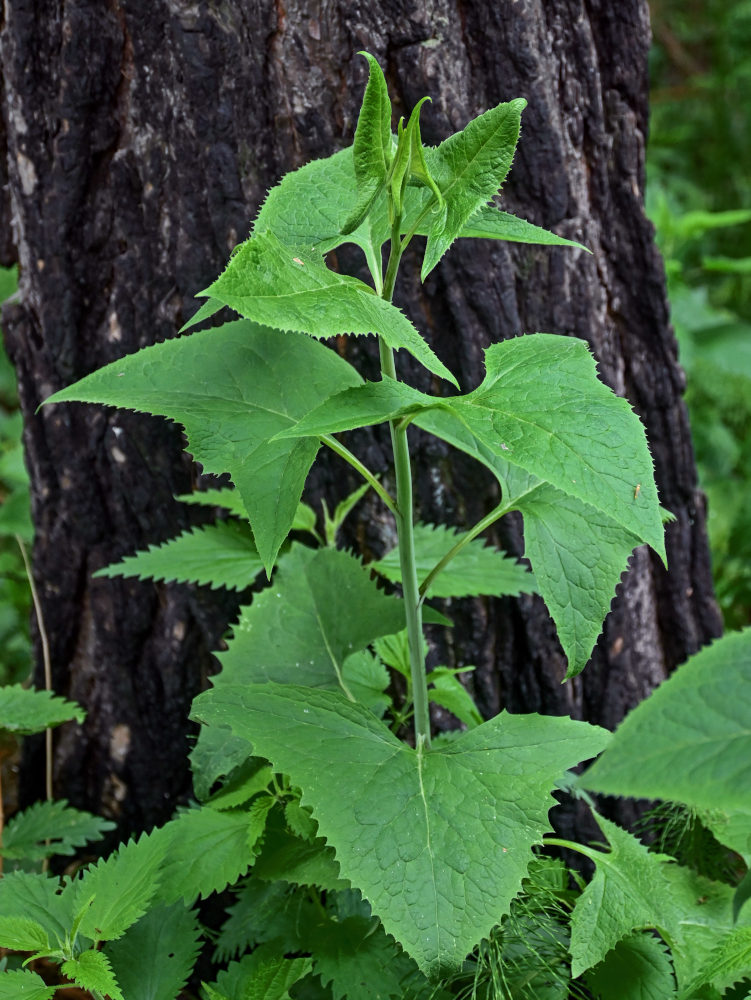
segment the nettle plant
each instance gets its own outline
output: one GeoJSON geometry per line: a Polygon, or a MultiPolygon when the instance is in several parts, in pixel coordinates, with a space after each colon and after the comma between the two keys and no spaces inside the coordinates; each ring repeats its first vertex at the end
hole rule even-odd
{"type": "MultiPolygon", "coordinates": [[[[264,572],[271,581],[242,612],[211,688],[194,701],[193,718],[202,724],[191,760],[198,803],[75,877],[58,880],[18,870],[0,881],[0,945],[54,960],[79,985],[113,1000],[173,1000],[192,972],[201,932],[193,904],[229,886],[235,895],[215,940],[214,960],[226,966],[203,990],[205,1000],[516,997],[713,998],[744,975],[751,921],[744,924],[742,858],[748,859],[751,812],[728,786],[748,767],[748,730],[739,716],[729,730],[713,689],[711,712],[697,725],[692,701],[722,657],[722,645],[710,648],[674,699],[673,730],[654,755],[655,714],[619,752],[617,738],[582,783],[607,792],[671,796],[691,809],[736,852],[731,878],[717,882],[648,849],[633,835],[598,816],[605,844],[595,848],[549,837],[553,790],[587,797],[570,770],[604,750],[611,735],[582,721],[505,713],[483,723],[457,669],[426,667],[422,621],[450,625],[428,598],[539,592],[548,605],[574,677],[585,667],[632,549],[646,542],[664,559],[663,523],[644,431],[632,409],[598,380],[593,356],[581,340],[545,334],[521,336],[487,348],[485,379],[469,394],[450,394],[457,381],[391,299],[402,255],[415,236],[427,236],[421,276],[426,277],[457,238],[475,237],[578,247],[491,205],[512,162],[525,101],[503,102],[433,149],[421,144],[418,106],[393,136],[387,83],[370,55],[370,73],[353,147],[288,174],[268,195],[247,241],[238,247],[189,327],[227,306],[244,318],[147,348],[57,393],[48,402],[102,403],[166,416],[184,426],[192,455],[209,472],[229,475],[235,487],[183,499],[226,508],[228,518],[127,559],[104,573],[244,588],[264,572]],[[414,523],[409,438],[412,423],[473,457],[496,476],[502,500],[468,532],[414,523]],[[395,518],[398,546],[370,565],[335,545],[340,523],[369,488],[395,518]],[[363,487],[319,521],[300,496],[320,446],[329,447],[363,477],[363,487]],[[388,422],[393,448],[393,492],[350,451],[337,434],[388,422]],[[377,337],[382,378],[369,382],[321,339],[371,333],[377,337]],[[483,544],[479,534],[511,510],[523,515],[526,556],[533,571],[483,544]],[[363,249],[373,285],[328,269],[324,254],[347,241],[363,249]],[[398,379],[394,355],[402,349],[443,382],[447,392],[431,396],[398,379]],[[591,860],[595,873],[587,885],[544,846],[566,846],[591,860]],[[445,705],[464,723],[462,731],[431,736],[429,702],[445,705]],[[674,784],[692,754],[692,739],[710,747],[700,779],[674,784]],[[725,737],[734,766],[723,777],[712,770],[725,737]],[[389,669],[403,676],[406,699],[392,699],[389,669]]],[[[20,995],[47,1000],[56,990],[19,964],[0,976],[0,998],[20,995]]],[[[749,641],[738,639],[736,689],[748,681],[749,641]]]]}

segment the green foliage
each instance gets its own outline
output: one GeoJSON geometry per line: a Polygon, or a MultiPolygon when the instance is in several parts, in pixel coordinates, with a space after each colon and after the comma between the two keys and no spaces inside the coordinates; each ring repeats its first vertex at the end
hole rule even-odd
{"type": "MultiPolygon", "coordinates": [[[[644,430],[629,405],[598,380],[595,361],[582,340],[535,333],[488,347],[483,383],[461,396],[430,395],[398,380],[394,351],[405,349],[436,377],[457,381],[391,299],[402,254],[415,235],[428,236],[422,271],[425,278],[457,238],[476,237],[579,247],[490,206],[513,160],[524,100],[498,104],[433,150],[421,143],[419,102],[393,136],[387,84],[377,61],[367,55],[370,73],[353,147],[287,175],[270,193],[247,240],[237,248],[186,330],[228,306],[246,317],[142,350],[53,395],[49,402],[79,401],[144,410],[183,424],[194,459],[235,486],[180,498],[226,511],[231,519],[187,533],[102,571],[103,576],[126,575],[256,590],[233,630],[211,690],[196,698],[192,716],[203,724],[192,758],[196,794],[202,802],[72,879],[56,880],[14,872],[0,880],[0,936],[11,948],[43,952],[101,999],[172,1000],[188,979],[198,951],[198,919],[182,905],[227,892],[227,918],[216,937],[215,959],[225,966],[204,990],[206,1000],[459,1000],[558,1000],[590,993],[642,1000],[726,989],[749,956],[741,871],[722,869],[729,883],[714,882],[668,861],[607,820],[598,819],[609,845],[605,850],[546,837],[553,790],[576,791],[571,770],[606,747],[610,734],[572,719],[506,714],[484,722],[459,676],[471,667],[427,667],[422,622],[448,624],[423,598],[541,593],[556,623],[572,677],[585,667],[632,549],[646,542],[664,559],[663,522],[644,430]],[[471,456],[491,471],[500,485],[500,504],[466,531],[414,524],[408,430],[411,423],[471,456]],[[380,517],[395,515],[396,545],[370,565],[336,547],[340,525],[369,488],[380,517]],[[365,483],[320,519],[300,498],[321,443],[348,462],[365,483]],[[336,434],[388,422],[394,471],[376,477],[336,434]],[[377,337],[382,379],[368,383],[322,339],[355,334],[377,337]],[[484,544],[481,534],[512,510],[523,514],[526,555],[535,574],[484,544]],[[373,286],[329,269],[324,254],[346,241],[364,250],[373,286]],[[589,884],[537,853],[545,847],[565,846],[587,856],[596,868],[589,884]],[[429,702],[451,711],[466,729],[431,740],[429,702]]],[[[716,669],[698,696],[676,676],[661,689],[660,720],[639,736],[638,776],[649,781],[655,745],[674,783],[661,793],[681,796],[681,752],[700,762],[687,781],[698,789],[715,784],[717,795],[701,798],[702,822],[734,850],[751,851],[747,807],[687,745],[712,735],[729,779],[743,786],[742,676],[729,672],[735,702],[723,715],[716,709],[716,669]]],[[[36,845],[58,806],[17,818],[9,839],[36,845]]],[[[737,662],[732,639],[705,654],[737,662]]]]}
{"type": "Polygon", "coordinates": [[[104,833],[115,828],[114,823],[70,807],[65,799],[52,802],[40,802],[15,815],[8,821],[3,830],[0,854],[7,860],[26,859],[33,862],[52,855],[70,856],[87,843],[101,839],[104,833]]]}
{"type": "Polygon", "coordinates": [[[747,790],[751,783],[751,629],[728,636],[702,650],[681,667],[646,700],[627,716],[606,752],[587,772],[581,783],[589,789],[613,794],[672,799],[703,809],[742,810],[750,808],[747,790]]]}
{"type": "Polygon", "coordinates": [[[74,720],[80,723],[84,721],[85,713],[81,706],[45,691],[23,688],[19,685],[0,687],[0,729],[20,735],[25,735],[43,731],[45,728],[59,725],[70,720],[74,720]]]}
{"type": "Polygon", "coordinates": [[[33,972],[19,970],[0,973],[0,1000],[52,1000],[57,988],[46,986],[40,976],[33,972]]]}
{"type": "Polygon", "coordinates": [[[227,686],[198,696],[194,711],[203,723],[227,726],[303,788],[303,803],[310,804],[322,835],[333,846],[343,875],[361,888],[385,926],[429,975],[460,963],[466,952],[502,917],[519,888],[531,856],[530,848],[546,831],[552,781],[561,769],[597,753],[605,743],[604,733],[569,720],[501,715],[440,750],[412,749],[399,742],[373,715],[338,694],[287,685],[227,686]],[[472,838],[465,832],[471,822],[472,838]]]}

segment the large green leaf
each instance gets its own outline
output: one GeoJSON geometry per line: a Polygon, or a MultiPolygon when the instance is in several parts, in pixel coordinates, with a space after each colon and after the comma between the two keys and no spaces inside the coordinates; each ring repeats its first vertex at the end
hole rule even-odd
{"type": "Polygon", "coordinates": [[[423,413],[454,416],[460,427],[448,439],[465,434],[487,452],[534,475],[601,512],[665,556],[664,539],[651,458],[642,427],[626,400],[617,396],[597,378],[595,362],[586,344],[579,339],[536,333],[495,344],[486,351],[486,375],[481,385],[468,395],[448,398],[431,397],[394,380],[369,383],[334,395],[279,436],[332,433],[382,421],[409,417],[436,433],[442,425],[421,420],[423,413]]]}
{"type": "Polygon", "coordinates": [[[526,105],[526,100],[517,99],[510,102],[500,104],[474,119],[461,131],[448,138],[436,149],[429,150],[428,165],[445,201],[445,214],[436,219],[429,234],[421,274],[424,280],[478,209],[496,195],[510,168],[519,135],[521,113],[526,105]]]}
{"type": "Polygon", "coordinates": [[[369,75],[355,133],[353,147],[353,165],[357,188],[357,204],[342,226],[342,232],[349,233],[356,229],[363,221],[385,181],[392,157],[391,138],[391,106],[386,81],[379,65],[373,56],[366,52],[361,52],[369,64],[369,75]]]}
{"type": "Polygon", "coordinates": [[[547,813],[552,803],[549,789],[564,769],[597,753],[608,737],[603,731],[568,719],[502,715],[436,750],[410,749],[365,709],[336,693],[286,685],[269,684],[217,689],[199,696],[193,706],[196,719],[229,728],[244,738],[303,789],[302,803],[311,807],[321,833],[335,849],[342,875],[363,891],[388,932],[394,935],[427,974],[456,965],[507,911],[532,857],[531,848],[548,828],[547,813]]]}
{"type": "Polygon", "coordinates": [[[298,331],[321,339],[342,334],[379,334],[392,350],[406,349],[431,372],[455,384],[455,378],[439,360],[409,320],[397,307],[376,295],[370,287],[357,279],[330,271],[318,251],[284,245],[272,232],[259,232],[256,226],[257,234],[238,247],[223,272],[204,294],[223,302],[243,316],[278,330],[298,331]]]}
{"type": "Polygon", "coordinates": [[[127,1000],[174,1000],[187,981],[199,952],[200,927],[196,915],[178,902],[173,906],[152,908],[118,940],[107,944],[104,950],[111,963],[116,978],[127,1000]]]}
{"type": "Polygon", "coordinates": [[[32,920],[43,927],[51,940],[64,941],[73,919],[75,886],[70,883],[62,893],[58,881],[46,875],[19,872],[6,873],[0,881],[0,913],[7,917],[16,917],[32,920]]]}
{"type": "Polygon", "coordinates": [[[357,698],[357,673],[351,690],[343,674],[344,661],[378,637],[396,632],[404,627],[404,609],[402,601],[381,591],[357,558],[348,552],[331,549],[312,550],[298,544],[281,560],[273,585],[255,597],[253,603],[243,611],[227,650],[218,655],[223,671],[213,679],[215,686],[266,681],[304,684],[313,687],[336,687],[341,685],[357,698]]]}
{"type": "Polygon", "coordinates": [[[27,689],[18,684],[0,687],[0,730],[4,730],[20,735],[26,735],[40,732],[46,728],[56,726],[70,720],[75,720],[80,723],[85,719],[85,711],[78,705],[43,690],[27,689]]]}
{"type": "MultiPolygon", "coordinates": [[[[517,596],[521,593],[535,593],[537,589],[533,576],[522,564],[501,552],[485,545],[482,539],[475,539],[466,544],[430,586],[427,596],[438,598],[460,597],[484,594],[497,596],[508,595],[517,596]]],[[[457,532],[447,526],[418,524],[414,529],[415,556],[418,580],[421,584],[430,571],[454,546],[465,538],[467,533],[457,532]]],[[[400,556],[398,545],[368,566],[391,581],[401,582],[400,556]]]]}
{"type": "Polygon", "coordinates": [[[191,453],[207,472],[230,474],[247,510],[256,544],[265,567],[270,572],[280,546],[291,528],[307,474],[317,452],[317,441],[271,442],[271,438],[337,390],[362,382],[355,370],[332,351],[307,336],[271,330],[248,321],[237,321],[155,345],[94,372],[74,385],[55,393],[47,402],[78,401],[108,404],[163,415],[184,425],[191,453]]]}
{"type": "Polygon", "coordinates": [[[148,836],[144,835],[137,841],[131,840],[107,858],[88,868],[75,883],[75,899],[77,911],[83,913],[79,932],[97,942],[117,939],[145,913],[157,889],[159,868],[170,845],[157,833],[148,836]]]}
{"type": "Polygon", "coordinates": [[[585,981],[595,996],[602,1000],[673,1000],[676,995],[672,965],[664,944],[657,938],[648,934],[635,934],[620,941],[606,956],[604,960],[586,975],[585,981]]]}
{"type": "Polygon", "coordinates": [[[646,700],[629,714],[618,729],[610,749],[579,779],[582,785],[595,791],[648,798],[673,799],[698,808],[728,810],[748,810],[751,784],[751,628],[716,641],[686,662],[646,700]]]}
{"type": "Polygon", "coordinates": [[[572,973],[574,977],[599,964],[616,945],[635,930],[657,928],[665,937],[675,925],[675,914],[670,901],[669,886],[664,876],[664,863],[659,855],[650,853],[638,839],[603,817],[597,815],[597,822],[606,836],[611,850],[605,851],[579,844],[576,849],[596,865],[596,873],[576,902],[571,918],[571,943],[572,973]]]}
{"type": "Polygon", "coordinates": [[[116,828],[114,823],[86,812],[69,807],[66,800],[38,802],[22,812],[15,814],[7,823],[3,831],[0,854],[9,859],[25,858],[33,861],[54,855],[73,855],[78,848],[89,842],[99,840],[105,832],[116,828]]]}
{"type": "Polygon", "coordinates": [[[154,545],[97,571],[94,575],[108,577],[135,577],[141,580],[151,579],[241,590],[249,587],[264,568],[248,527],[231,521],[191,529],[159,545],[154,545]]]}

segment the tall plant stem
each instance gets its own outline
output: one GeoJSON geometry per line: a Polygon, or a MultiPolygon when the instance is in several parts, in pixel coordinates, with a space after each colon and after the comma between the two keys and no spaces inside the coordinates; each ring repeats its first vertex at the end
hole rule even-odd
{"type": "MultiPolygon", "coordinates": [[[[397,513],[396,517],[411,674],[414,711],[415,734],[418,746],[430,747],[430,724],[426,675],[423,653],[422,614],[415,559],[413,517],[412,475],[406,427],[399,426],[398,422],[390,421],[390,428],[395,468],[397,513]]],[[[401,217],[396,216],[392,225],[390,254],[382,294],[384,299],[391,302],[402,249],[400,234],[401,217]]],[[[393,352],[381,338],[379,344],[382,375],[397,379],[393,352]]]]}

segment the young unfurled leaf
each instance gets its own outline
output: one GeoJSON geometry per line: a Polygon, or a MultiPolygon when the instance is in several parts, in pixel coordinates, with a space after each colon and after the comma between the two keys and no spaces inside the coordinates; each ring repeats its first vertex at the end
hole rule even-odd
{"type": "Polygon", "coordinates": [[[104,950],[126,1000],[175,1000],[189,978],[200,949],[200,929],[196,914],[186,908],[179,902],[172,906],[152,908],[118,940],[107,944],[104,950]]]}
{"type": "Polygon", "coordinates": [[[367,52],[360,52],[369,62],[369,75],[357,124],[352,152],[354,172],[357,186],[357,204],[341,226],[342,234],[349,234],[359,227],[385,183],[392,159],[391,138],[391,104],[384,75],[376,59],[367,52]]]}
{"type": "Polygon", "coordinates": [[[248,527],[234,522],[219,522],[215,524],[193,528],[159,545],[154,545],[99,570],[93,575],[99,577],[136,577],[141,580],[151,579],[241,590],[249,587],[264,568],[248,527]]]}
{"type": "Polygon", "coordinates": [[[0,729],[20,735],[26,735],[36,733],[71,720],[83,723],[86,713],[80,706],[43,690],[27,689],[18,684],[0,687],[0,729]]]}
{"type": "Polygon", "coordinates": [[[751,781],[751,628],[717,640],[687,661],[648,698],[628,715],[617,731],[610,749],[580,778],[580,784],[595,791],[648,798],[673,799],[702,809],[748,810],[751,781]]]}
{"type": "Polygon", "coordinates": [[[270,684],[216,689],[197,697],[193,716],[211,725],[229,726],[303,789],[303,803],[311,807],[321,834],[335,850],[342,874],[361,890],[385,925],[428,975],[459,964],[470,949],[506,913],[532,858],[531,848],[548,828],[547,813],[553,801],[549,790],[564,769],[598,752],[608,737],[603,731],[568,719],[501,715],[437,750],[413,749],[404,744],[366,710],[337,693],[285,685],[270,684]]]}
{"type": "Polygon", "coordinates": [[[294,423],[334,392],[362,381],[354,369],[330,350],[306,335],[275,331],[248,321],[240,321],[158,344],[111,364],[52,396],[47,402],[74,400],[124,407],[165,416],[184,425],[191,453],[210,473],[230,473],[247,510],[258,551],[269,574],[294,519],[305,480],[318,449],[318,442],[270,442],[277,432],[294,423]]]}
{"type": "Polygon", "coordinates": [[[89,950],[84,952],[76,958],[70,959],[62,963],[61,968],[62,973],[85,990],[98,992],[102,996],[106,995],[112,1000],[125,1000],[123,993],[116,979],[107,956],[101,951],[89,950]]]}
{"type": "Polygon", "coordinates": [[[460,234],[461,237],[495,239],[504,241],[551,246],[568,246],[592,253],[587,247],[580,243],[566,239],[522,219],[504,212],[490,205],[483,205],[468,221],[460,234]]]}
{"type": "Polygon", "coordinates": [[[222,274],[204,293],[223,302],[244,316],[278,330],[298,331],[321,339],[341,334],[378,334],[392,350],[405,349],[430,371],[456,385],[455,378],[436,356],[414,326],[397,307],[374,294],[372,288],[355,278],[338,274],[328,268],[319,252],[286,246],[271,232],[259,232],[239,247],[222,274]]]}
{"type": "MultiPolygon", "coordinates": [[[[537,589],[533,575],[521,564],[503,553],[485,546],[483,539],[475,539],[467,544],[435,579],[429,588],[427,596],[437,598],[460,597],[484,594],[496,596],[510,595],[517,596],[521,593],[535,593],[537,589]]],[[[418,583],[422,582],[441,559],[458,543],[466,537],[466,533],[458,532],[445,526],[417,524],[414,529],[414,542],[418,583]]],[[[369,566],[381,575],[395,582],[402,581],[398,545],[369,566]]]]}
{"type": "Polygon", "coordinates": [[[519,135],[521,114],[526,104],[526,100],[519,99],[506,103],[502,103],[471,121],[462,131],[454,134],[429,153],[427,162],[445,201],[446,213],[434,221],[429,234],[421,274],[423,282],[478,209],[496,195],[510,168],[519,135]]]}
{"type": "Polygon", "coordinates": [[[54,855],[71,856],[80,847],[87,843],[99,840],[106,831],[114,829],[115,823],[71,807],[63,800],[38,802],[21,812],[15,814],[7,823],[3,831],[0,852],[6,859],[25,859],[35,861],[54,855]]]}

